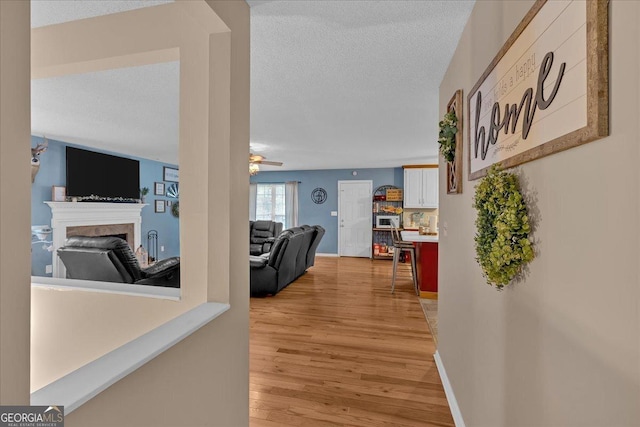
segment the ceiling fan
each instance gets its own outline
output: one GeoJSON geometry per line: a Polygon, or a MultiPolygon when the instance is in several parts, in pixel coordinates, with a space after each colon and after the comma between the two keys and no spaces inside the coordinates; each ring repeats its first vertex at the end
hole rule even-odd
{"type": "Polygon", "coordinates": [[[249,158],[249,167],[250,175],[254,175],[258,173],[260,164],[266,165],[277,166],[282,166],[283,164],[282,162],[268,161],[267,162],[266,157],[256,154],[250,153],[249,158]]]}

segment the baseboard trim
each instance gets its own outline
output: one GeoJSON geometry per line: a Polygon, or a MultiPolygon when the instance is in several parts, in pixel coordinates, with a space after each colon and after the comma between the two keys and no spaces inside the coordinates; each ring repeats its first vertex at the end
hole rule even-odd
{"type": "Polygon", "coordinates": [[[316,256],[325,257],[339,257],[339,255],[335,253],[316,253],[316,256]]]}
{"type": "Polygon", "coordinates": [[[441,359],[438,351],[435,352],[434,358],[443,386],[446,396],[454,421],[456,427],[466,427],[456,399],[454,392],[450,383],[444,366],[441,359]]]}
{"type": "Polygon", "coordinates": [[[422,291],[421,289],[420,294],[420,298],[432,299],[433,300],[438,300],[438,293],[436,292],[426,291],[422,291]]]}

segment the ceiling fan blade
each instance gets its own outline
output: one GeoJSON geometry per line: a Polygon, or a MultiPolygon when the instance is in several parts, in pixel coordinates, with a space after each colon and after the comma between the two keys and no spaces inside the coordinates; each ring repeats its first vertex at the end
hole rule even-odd
{"type": "Polygon", "coordinates": [[[283,162],[279,162],[262,160],[263,161],[255,162],[257,163],[265,165],[280,166],[284,165],[283,164],[283,162]]]}

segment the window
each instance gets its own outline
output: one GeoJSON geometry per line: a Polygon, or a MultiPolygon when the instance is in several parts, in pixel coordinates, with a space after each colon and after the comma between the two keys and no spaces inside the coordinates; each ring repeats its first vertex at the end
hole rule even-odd
{"type": "Polygon", "coordinates": [[[254,183],[250,184],[250,220],[270,220],[283,223],[284,229],[298,226],[298,181],[290,181],[285,183],[268,183],[258,184],[254,183]]]}
{"type": "Polygon", "coordinates": [[[286,223],[285,190],[285,183],[280,184],[257,184],[256,193],[256,220],[270,220],[283,223],[283,228],[288,228],[289,224],[286,223]]]}

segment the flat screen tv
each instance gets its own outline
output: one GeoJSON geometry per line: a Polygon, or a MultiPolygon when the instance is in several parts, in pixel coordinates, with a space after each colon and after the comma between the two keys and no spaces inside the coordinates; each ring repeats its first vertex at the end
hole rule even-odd
{"type": "Polygon", "coordinates": [[[70,147],[66,147],[66,196],[84,198],[91,196],[97,201],[133,201],[140,198],[139,161],[70,147]]]}

